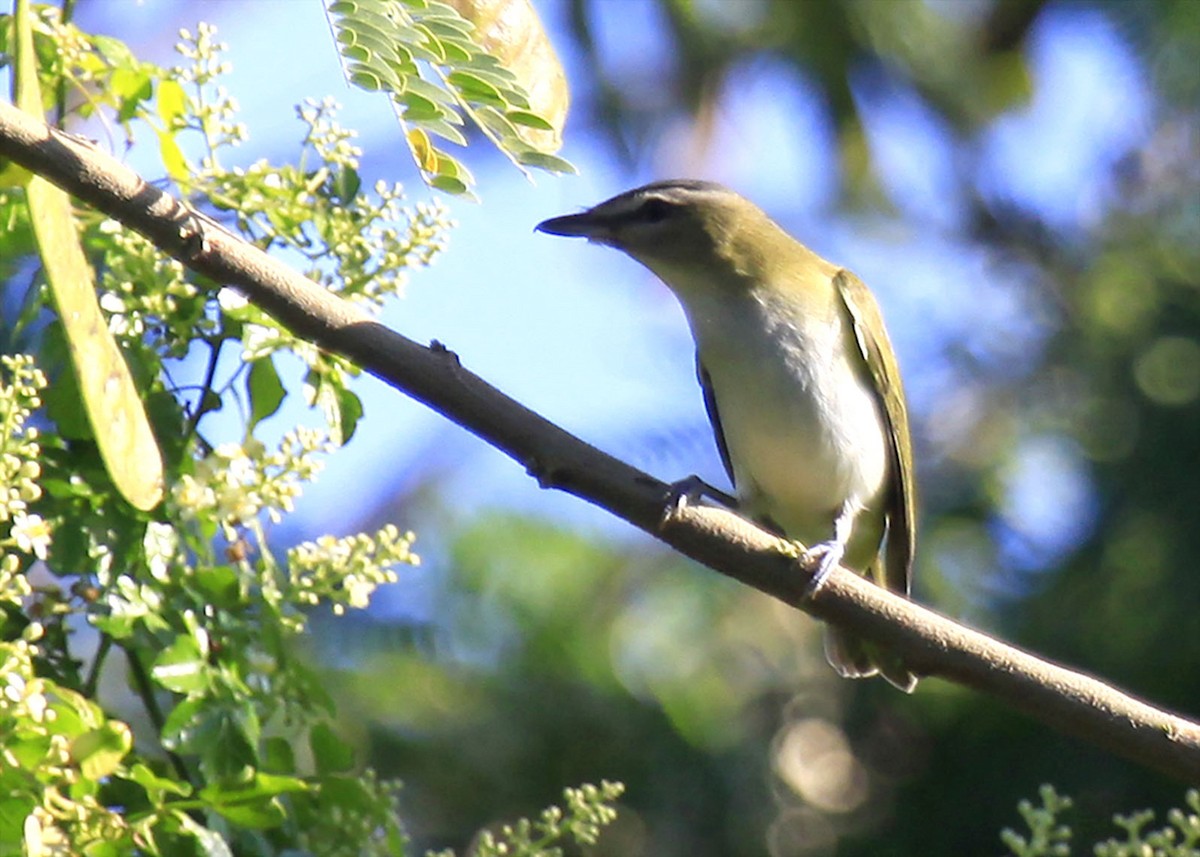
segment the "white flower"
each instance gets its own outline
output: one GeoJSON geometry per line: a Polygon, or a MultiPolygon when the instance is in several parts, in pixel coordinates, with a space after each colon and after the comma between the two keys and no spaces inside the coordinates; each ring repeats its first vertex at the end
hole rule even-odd
{"type": "Polygon", "coordinates": [[[34,554],[38,559],[45,560],[51,540],[51,531],[47,522],[39,515],[31,515],[19,511],[13,518],[11,535],[19,549],[25,552],[34,554]]]}

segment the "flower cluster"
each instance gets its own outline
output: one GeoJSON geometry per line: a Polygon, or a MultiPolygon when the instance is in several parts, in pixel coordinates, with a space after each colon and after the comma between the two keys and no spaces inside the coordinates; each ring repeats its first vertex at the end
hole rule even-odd
{"type": "Polygon", "coordinates": [[[110,329],[127,348],[136,348],[147,342],[164,357],[183,358],[196,336],[216,333],[216,320],[204,316],[205,298],[195,284],[186,281],[183,264],[160,253],[151,242],[113,220],[104,220],[98,231],[107,238],[100,281],[100,306],[107,313],[110,329]]]}
{"type": "Polygon", "coordinates": [[[175,49],[184,58],[191,61],[189,65],[173,67],[170,77],[185,85],[192,85],[198,95],[189,99],[187,115],[193,117],[185,123],[203,134],[209,152],[202,161],[203,170],[219,170],[214,154],[219,148],[238,145],[248,137],[246,124],[235,121],[240,109],[237,102],[224,86],[215,82],[230,72],[232,65],[221,57],[228,49],[228,44],[216,40],[216,27],[202,21],[194,34],[186,29],[181,29],[175,49]]]}
{"type": "Polygon", "coordinates": [[[445,247],[451,222],[446,206],[437,201],[404,206],[401,185],[378,181],[369,193],[362,189],[358,169],[362,151],[352,143],[355,134],[336,122],[337,102],[329,98],[320,101],[308,100],[297,109],[307,127],[304,156],[299,164],[274,165],[265,160],[227,170],[208,169],[197,180],[197,190],[236,217],[240,228],[264,245],[281,244],[303,255],[310,263],[305,274],[370,310],[379,310],[385,298],[401,293],[409,270],[430,264],[445,247]]]}
{"type": "MultiPolygon", "coordinates": [[[[584,845],[595,845],[602,830],[617,818],[617,811],[613,803],[624,793],[624,785],[618,782],[602,781],[600,785],[585,784],[578,788],[564,789],[565,809],[554,804],[544,810],[537,820],[521,819],[514,823],[502,825],[497,831],[489,830],[482,831],[470,853],[476,857],[508,857],[520,854],[563,854],[559,843],[575,842],[584,845]]],[[[428,857],[454,857],[454,851],[447,850],[429,854],[428,857]]]]}
{"type": "Polygon", "coordinates": [[[29,512],[29,505],[42,497],[42,490],[37,481],[40,475],[38,429],[27,424],[32,412],[41,406],[40,392],[48,382],[29,355],[0,355],[0,600],[17,601],[29,593],[28,583],[20,572],[31,556],[45,560],[51,539],[51,527],[41,516],[29,512]]]}
{"type": "Polygon", "coordinates": [[[393,525],[387,525],[372,536],[362,533],[338,539],[327,535],[299,545],[288,552],[289,579],[299,602],[315,605],[324,600],[331,602],[335,613],[341,615],[347,606],[358,609],[367,607],[371,596],[379,585],[396,582],[397,574],[391,567],[400,563],[416,565],[420,559],[410,551],[414,536],[411,532],[402,533],[393,525]]]}
{"type": "Polygon", "coordinates": [[[269,452],[261,442],[252,438],[242,444],[230,443],[222,444],[196,463],[194,473],[182,476],[172,490],[173,502],[185,519],[216,519],[228,528],[248,525],[265,512],[273,522],[279,522],[284,514],[293,510],[295,500],[302,492],[302,484],[313,480],[323,466],[316,454],[329,452],[333,447],[322,432],[301,427],[286,434],[277,450],[269,452]]]}

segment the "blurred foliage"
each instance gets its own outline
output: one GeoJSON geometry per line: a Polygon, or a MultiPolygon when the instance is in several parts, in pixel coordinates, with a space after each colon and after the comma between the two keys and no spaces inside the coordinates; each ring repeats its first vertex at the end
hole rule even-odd
{"type": "MultiPolygon", "coordinates": [[[[545,801],[584,770],[595,780],[619,771],[626,789],[617,820],[592,854],[761,854],[765,829],[781,840],[814,835],[798,829],[812,819],[826,842],[876,814],[865,806],[867,771],[881,771],[895,785],[922,771],[921,751],[896,695],[884,692],[859,726],[861,755],[829,752],[829,741],[850,743],[841,730],[851,689],[829,672],[820,653],[818,628],[773,600],[696,568],[665,552],[613,546],[522,517],[496,516],[469,522],[444,546],[426,544],[425,556],[452,576],[440,581],[431,627],[407,639],[388,623],[353,625],[324,637],[322,660],[345,665],[326,680],[347,724],[371,724],[363,738],[381,772],[405,774],[404,809],[417,842],[434,846],[455,844],[480,822],[480,807],[504,818],[545,801]],[[840,812],[826,824],[783,784],[791,782],[801,792],[840,812]],[[804,770],[811,758],[824,763],[817,773],[804,770]]],[[[425,533],[446,532],[444,526],[422,525],[425,533]]]]}
{"type": "MultiPolygon", "coordinates": [[[[647,40],[659,50],[620,54],[596,22],[613,8],[603,0],[566,0],[566,12],[583,71],[574,82],[575,116],[601,132],[630,166],[644,165],[666,139],[678,146],[681,120],[701,148],[712,141],[713,115],[738,101],[736,70],[766,60],[787,66],[814,90],[837,144],[840,216],[878,231],[881,222],[983,262],[957,275],[969,283],[957,300],[965,321],[931,348],[947,368],[917,421],[924,502],[917,596],[944,611],[1192,717],[1200,714],[1200,576],[1193,569],[1200,542],[1200,205],[1200,4],[1187,0],[1136,3],[1035,0],[793,2],[789,0],[645,0],[636,19],[661,25],[647,40]],[[1103,20],[1135,62],[1147,118],[1122,150],[1097,166],[1098,197],[1078,200],[1070,223],[1051,217],[989,173],[985,142],[1054,80],[1037,80],[1031,66],[1041,27],[1050,20],[1103,20]],[[951,221],[898,205],[868,126],[867,108],[899,94],[932,116],[947,148],[912,155],[945,160],[951,221]],[[1012,509],[1017,475],[1063,492],[1072,478],[1081,486],[1076,520],[1053,551],[1041,551],[1012,509]],[[993,325],[982,300],[992,276],[1007,282],[1023,333],[993,325]]],[[[821,666],[810,623],[638,542],[634,548],[507,515],[488,521],[442,521],[433,563],[447,575],[418,644],[384,652],[364,642],[366,668],[337,674],[337,687],[374,725],[364,737],[385,769],[422,772],[409,795],[430,842],[461,842],[484,804],[498,817],[550,797],[562,780],[614,777],[628,784],[621,817],[597,853],[631,855],[950,855],[996,853],[1014,801],[1047,781],[1075,797],[1074,840],[1100,841],[1114,812],[1178,801],[1177,785],[1005,710],[988,698],[930,679],[908,700],[873,684],[834,683],[821,666]],[[397,691],[379,698],[385,674],[397,691]]],[[[1070,516],[1050,506],[1040,510],[1043,528],[1070,516]]],[[[754,127],[739,130],[752,147],[754,127]]]]}

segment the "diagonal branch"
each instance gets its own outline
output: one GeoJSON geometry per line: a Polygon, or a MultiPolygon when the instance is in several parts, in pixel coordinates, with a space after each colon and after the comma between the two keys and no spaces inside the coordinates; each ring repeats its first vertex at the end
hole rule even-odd
{"type": "Polygon", "coordinates": [[[894,649],[916,673],[944,678],[989,693],[1042,722],[1133,761],[1185,781],[1200,782],[1200,725],[1142,702],[1092,677],[1052,664],[896,596],[845,569],[837,569],[814,601],[802,598],[808,576],[799,569],[787,544],[726,510],[693,505],[663,518],[666,485],[579,440],[464,369],[454,354],[436,341],[427,348],[383,327],[361,311],[153,187],[111,157],[0,102],[0,153],[141,233],[196,272],[234,286],[298,334],[347,358],[497,447],[526,468],[542,487],[562,489],[613,513],[697,561],[791,605],[894,649]]]}

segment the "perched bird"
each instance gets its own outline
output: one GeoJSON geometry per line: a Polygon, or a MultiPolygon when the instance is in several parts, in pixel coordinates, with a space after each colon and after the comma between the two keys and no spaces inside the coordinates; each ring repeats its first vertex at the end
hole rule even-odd
{"type": "MultiPolygon", "coordinates": [[[[915,496],[911,441],[899,369],[875,299],[855,274],[828,262],[791,237],[754,204],[720,185],[690,179],[656,182],[621,194],[581,213],[548,219],[535,228],[547,234],[582,237],[623,251],[662,279],[681,302],[697,347],[697,372],[722,459],[734,484],[740,509],[767,527],[811,547],[802,560],[816,569],[810,592],[815,593],[833,567],[842,563],[907,596],[909,591],[915,543],[915,496]]],[[[907,693],[917,680],[896,657],[837,628],[826,630],[826,656],[843,677],[882,675],[907,693]]]]}

